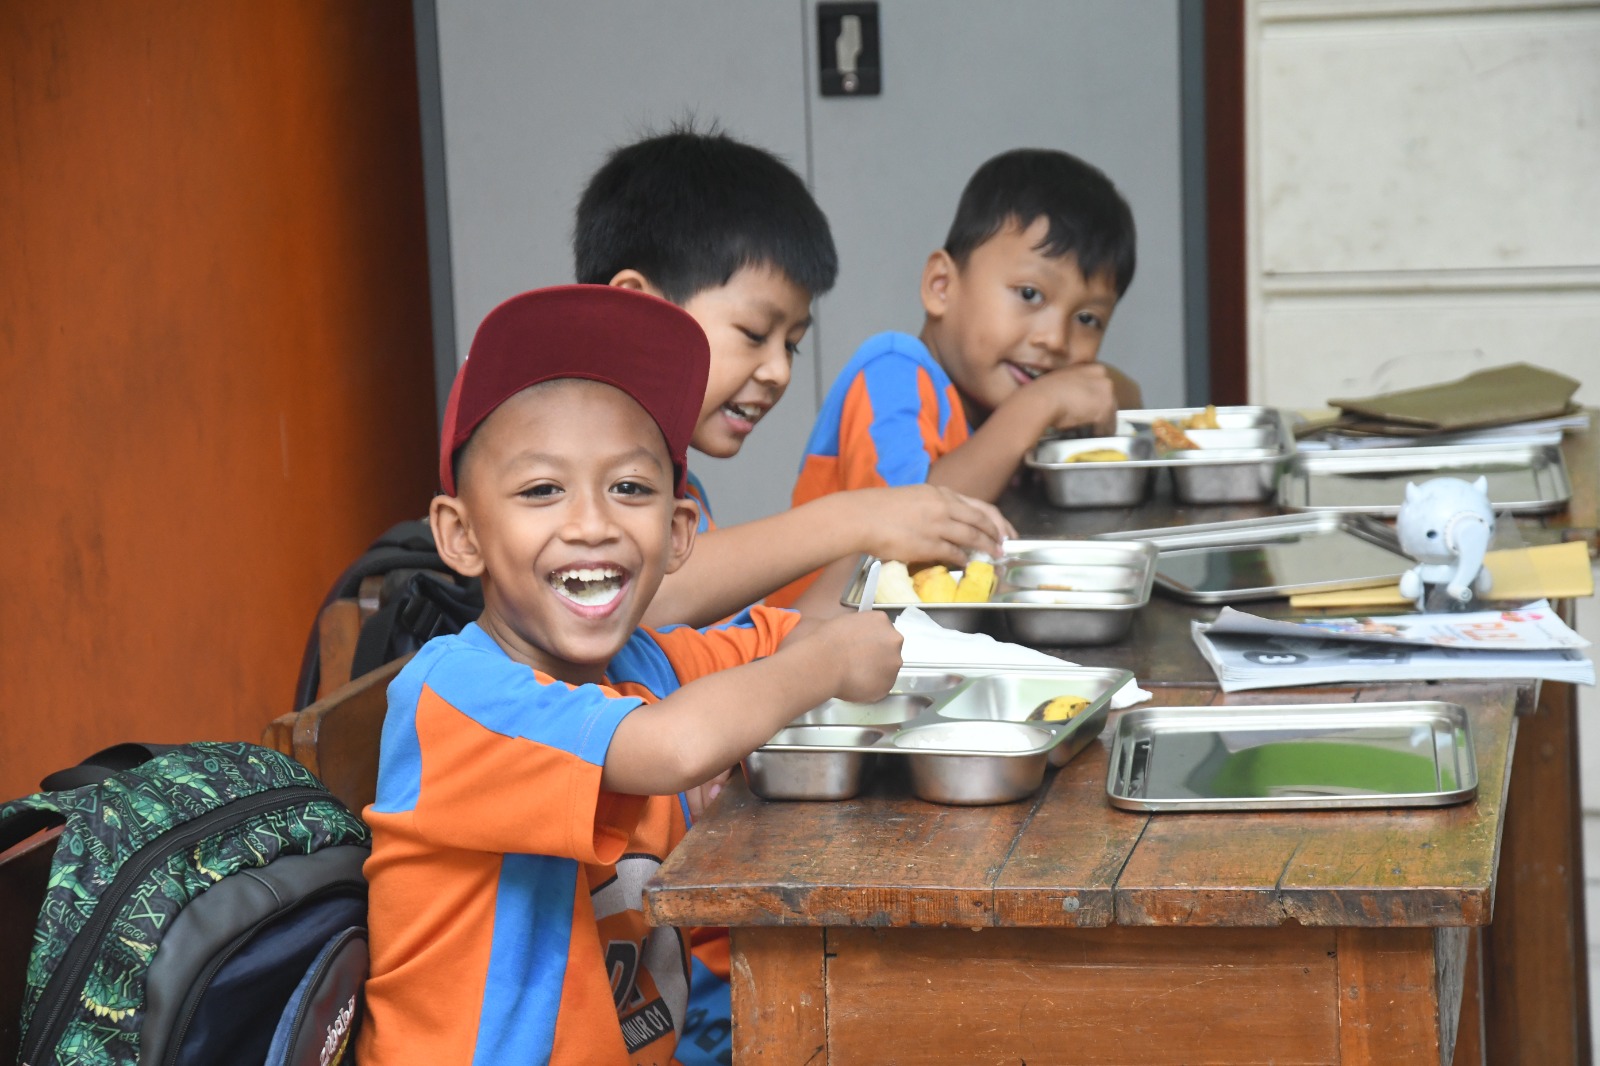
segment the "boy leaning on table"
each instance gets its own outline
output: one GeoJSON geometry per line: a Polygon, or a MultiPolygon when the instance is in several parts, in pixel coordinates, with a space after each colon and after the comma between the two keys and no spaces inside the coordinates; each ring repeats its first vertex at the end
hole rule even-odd
{"type": "Polygon", "coordinates": [[[685,499],[685,453],[704,395],[708,356],[704,334],[688,314],[655,297],[612,287],[570,286],[525,293],[495,308],[480,327],[448,399],[439,468],[443,491],[429,516],[440,554],[455,571],[482,577],[486,608],[477,623],[426,644],[390,685],[375,802],[363,812],[375,839],[370,861],[372,971],[358,1057],[363,1064],[507,1062],[671,1063],[690,993],[687,945],[678,929],[648,929],[641,912],[641,888],[686,830],[684,791],[734,763],[801,712],[831,697],[870,701],[885,695],[899,667],[899,635],[877,612],[803,623],[791,612],[758,607],[735,623],[703,630],[635,628],[663,577],[684,564],[695,539],[695,507],[685,499]]]}
{"type": "MultiPolygon", "coordinates": [[[[1136,234],[1130,208],[1104,173],[1065,151],[1017,148],[986,161],[968,180],[944,246],[929,256],[919,286],[926,317],[919,336],[885,332],[865,341],[835,379],[808,441],[791,502],[798,508],[847,489],[929,483],[994,502],[1010,482],[1027,450],[1048,430],[1092,425],[1110,431],[1118,408],[1139,406],[1138,385],[1095,360],[1114,309],[1133,278],[1136,234]]],[[[769,597],[767,603],[791,604],[820,576],[818,570],[769,597]]],[[[827,584],[842,584],[844,572],[836,567],[827,584]]]]}

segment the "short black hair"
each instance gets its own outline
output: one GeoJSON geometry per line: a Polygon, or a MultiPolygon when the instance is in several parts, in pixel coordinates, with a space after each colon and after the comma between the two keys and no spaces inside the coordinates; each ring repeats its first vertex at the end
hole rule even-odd
{"type": "Polygon", "coordinates": [[[667,299],[680,305],[701,291],[726,284],[740,268],[772,266],[814,297],[832,288],[838,271],[837,254],[825,215],[794,171],[768,151],[738,141],[717,130],[702,132],[681,126],[616,149],[589,180],[578,203],[573,238],[576,279],[579,283],[606,284],[622,270],[635,269],[645,276],[667,299]]]}
{"type": "Polygon", "coordinates": [[[1074,254],[1079,268],[1087,279],[1106,272],[1112,276],[1119,298],[1127,289],[1134,275],[1136,236],[1131,209],[1104,172],[1065,151],[1024,147],[999,154],[980,166],[965,186],[943,249],[962,267],[973,250],[1013,222],[1025,230],[1041,217],[1048,219],[1048,233],[1038,249],[1052,257],[1074,254]]]}

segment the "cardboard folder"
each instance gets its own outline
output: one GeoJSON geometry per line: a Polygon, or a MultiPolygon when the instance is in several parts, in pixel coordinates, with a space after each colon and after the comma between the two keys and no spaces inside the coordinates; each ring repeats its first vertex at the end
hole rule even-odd
{"type": "Polygon", "coordinates": [[[1452,382],[1353,399],[1332,399],[1328,403],[1343,410],[1345,421],[1359,430],[1405,435],[1440,433],[1554,417],[1570,411],[1579,382],[1558,373],[1522,362],[1481,371],[1452,382]]]}

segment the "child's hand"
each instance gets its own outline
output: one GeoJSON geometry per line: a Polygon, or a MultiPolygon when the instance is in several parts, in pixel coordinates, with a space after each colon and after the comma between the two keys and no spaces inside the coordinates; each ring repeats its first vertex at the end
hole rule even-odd
{"type": "Polygon", "coordinates": [[[703,813],[717,796],[729,780],[731,773],[730,769],[722,772],[710,780],[685,791],[684,795],[689,807],[691,821],[698,821],[703,813]]]}
{"type": "Polygon", "coordinates": [[[1068,429],[1091,424],[1102,435],[1114,432],[1117,407],[1115,377],[1106,366],[1097,362],[1087,362],[1064,367],[1048,372],[1025,386],[1026,390],[1043,390],[1054,402],[1055,413],[1052,424],[1055,429],[1068,429]]]}
{"type": "Polygon", "coordinates": [[[877,558],[921,562],[935,562],[957,567],[963,566],[971,555],[979,552],[998,559],[1002,540],[1017,533],[994,505],[937,485],[923,484],[893,488],[860,490],[849,494],[860,509],[860,519],[866,538],[862,547],[877,558]]]}
{"type": "Polygon", "coordinates": [[[885,697],[893,685],[902,664],[901,649],[903,639],[883,611],[866,611],[847,614],[822,622],[800,639],[806,643],[822,642],[828,651],[822,661],[838,669],[836,697],[849,702],[874,702],[885,697]]]}

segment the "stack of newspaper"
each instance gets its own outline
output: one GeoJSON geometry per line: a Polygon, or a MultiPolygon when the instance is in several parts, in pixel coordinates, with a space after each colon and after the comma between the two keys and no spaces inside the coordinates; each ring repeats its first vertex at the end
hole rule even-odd
{"type": "Polygon", "coordinates": [[[1193,637],[1226,692],[1262,688],[1374,681],[1533,678],[1594,685],[1594,665],[1583,651],[1590,643],[1569,628],[1543,600],[1512,610],[1277,621],[1225,608],[1213,623],[1192,623],[1193,637]]]}

